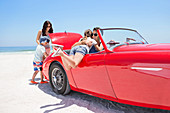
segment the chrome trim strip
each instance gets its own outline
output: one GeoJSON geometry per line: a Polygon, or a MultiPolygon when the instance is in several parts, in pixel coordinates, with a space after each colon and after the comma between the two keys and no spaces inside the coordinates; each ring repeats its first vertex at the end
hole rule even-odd
{"type": "Polygon", "coordinates": [[[152,68],[140,67],[131,67],[131,69],[135,69],[146,70],[157,71],[164,70],[161,68],[152,68]]]}

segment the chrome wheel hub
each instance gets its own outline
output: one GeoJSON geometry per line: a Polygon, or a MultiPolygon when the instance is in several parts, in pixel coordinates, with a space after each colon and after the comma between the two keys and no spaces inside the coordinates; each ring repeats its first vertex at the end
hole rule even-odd
{"type": "Polygon", "coordinates": [[[64,75],[60,69],[58,68],[54,68],[52,71],[52,83],[55,88],[57,88],[57,90],[61,90],[63,86],[64,82],[64,75]]]}

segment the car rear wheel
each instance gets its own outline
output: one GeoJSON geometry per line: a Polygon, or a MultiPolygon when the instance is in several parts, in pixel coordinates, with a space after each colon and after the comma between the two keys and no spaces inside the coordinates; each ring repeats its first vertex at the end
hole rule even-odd
{"type": "Polygon", "coordinates": [[[70,88],[68,80],[65,72],[61,65],[58,63],[53,63],[50,67],[50,71],[49,75],[50,83],[52,88],[55,93],[64,95],[69,93],[71,89],[70,88]]]}

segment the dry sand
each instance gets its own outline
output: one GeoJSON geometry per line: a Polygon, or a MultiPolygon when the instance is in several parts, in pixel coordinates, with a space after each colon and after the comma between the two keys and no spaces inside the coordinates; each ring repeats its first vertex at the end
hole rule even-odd
{"type": "MultiPolygon", "coordinates": [[[[120,104],[110,101],[95,97],[80,93],[72,91],[69,95],[64,96],[55,94],[51,89],[49,83],[45,84],[31,85],[30,82],[31,76],[32,78],[33,70],[32,61],[34,56],[33,53],[25,53],[19,52],[21,53],[10,53],[0,54],[0,113],[164,113],[168,111],[162,111],[153,109],[149,109],[131,106],[120,104]]],[[[40,78],[39,73],[36,78],[37,81],[40,81],[40,78]]]]}

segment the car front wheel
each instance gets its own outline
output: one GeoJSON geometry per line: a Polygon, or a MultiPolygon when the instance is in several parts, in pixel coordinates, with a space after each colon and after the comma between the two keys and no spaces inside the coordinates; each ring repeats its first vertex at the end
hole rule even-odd
{"type": "Polygon", "coordinates": [[[68,80],[66,74],[64,70],[60,64],[56,62],[57,63],[53,63],[50,68],[49,79],[50,79],[50,83],[52,88],[55,93],[64,95],[69,93],[71,89],[70,88],[68,80]]]}

